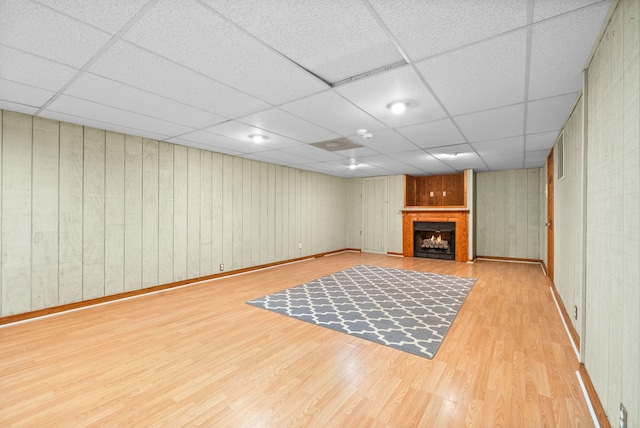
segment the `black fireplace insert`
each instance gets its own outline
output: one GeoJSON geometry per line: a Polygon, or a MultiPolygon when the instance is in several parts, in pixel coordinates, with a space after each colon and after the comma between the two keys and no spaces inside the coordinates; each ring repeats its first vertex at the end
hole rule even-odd
{"type": "Polygon", "coordinates": [[[414,242],[414,256],[419,257],[450,260],[455,260],[455,222],[413,222],[414,242]]]}

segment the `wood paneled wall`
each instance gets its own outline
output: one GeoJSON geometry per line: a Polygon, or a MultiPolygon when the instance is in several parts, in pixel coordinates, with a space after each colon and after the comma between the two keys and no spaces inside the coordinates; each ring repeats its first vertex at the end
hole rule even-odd
{"type": "Polygon", "coordinates": [[[476,178],[476,248],[477,256],[487,256],[531,259],[540,260],[540,229],[544,220],[540,218],[540,208],[541,200],[539,180],[540,176],[540,169],[524,169],[483,173],[477,173],[476,178]]]}
{"type": "Polygon", "coordinates": [[[349,180],[111,132],[4,111],[0,115],[1,148],[0,243],[2,262],[0,277],[0,316],[6,316],[217,273],[222,263],[227,271],[340,249],[347,246],[347,197],[349,180]]]}
{"type": "MultiPolygon", "coordinates": [[[[584,149],[583,138],[583,100],[581,96],[565,125],[563,132],[564,156],[564,178],[558,180],[557,167],[559,159],[555,158],[556,170],[554,174],[554,279],[554,283],[575,328],[579,336],[582,329],[582,311],[584,310],[582,301],[583,277],[583,255],[584,235],[583,231],[584,223],[583,208],[584,204],[583,191],[583,177],[584,173],[583,160],[584,149]],[[578,320],[574,318],[573,312],[574,304],[578,309],[578,320]]],[[[556,143],[554,153],[558,153],[556,143]]]]}
{"type": "Polygon", "coordinates": [[[465,199],[465,177],[464,173],[433,176],[422,176],[418,177],[410,176],[406,176],[406,206],[464,206],[466,202],[465,199]]]}
{"type": "Polygon", "coordinates": [[[586,222],[586,310],[585,366],[608,415],[611,424],[618,427],[617,416],[620,402],[627,407],[629,418],[626,426],[640,426],[640,340],[640,270],[640,30],[640,0],[620,0],[589,65],[586,108],[588,115],[587,139],[586,222]]]}

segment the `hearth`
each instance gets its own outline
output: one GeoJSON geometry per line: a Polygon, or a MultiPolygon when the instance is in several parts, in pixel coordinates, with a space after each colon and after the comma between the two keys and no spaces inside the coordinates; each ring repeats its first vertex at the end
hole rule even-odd
{"type": "Polygon", "coordinates": [[[419,257],[451,260],[455,260],[455,236],[456,222],[413,222],[414,244],[414,257],[419,257]]]}

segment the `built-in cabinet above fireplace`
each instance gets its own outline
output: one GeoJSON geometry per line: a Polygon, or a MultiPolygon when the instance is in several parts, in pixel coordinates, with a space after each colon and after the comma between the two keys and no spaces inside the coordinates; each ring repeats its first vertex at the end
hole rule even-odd
{"type": "Polygon", "coordinates": [[[468,170],[463,173],[446,176],[414,177],[406,176],[405,185],[405,207],[402,211],[403,227],[403,256],[408,257],[422,257],[466,262],[471,259],[469,249],[470,238],[469,224],[471,212],[468,203],[468,183],[474,171],[468,170]]]}

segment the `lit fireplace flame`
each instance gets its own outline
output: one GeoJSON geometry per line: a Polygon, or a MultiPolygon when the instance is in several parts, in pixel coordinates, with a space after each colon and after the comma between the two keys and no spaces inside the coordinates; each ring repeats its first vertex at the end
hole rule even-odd
{"type": "Polygon", "coordinates": [[[435,239],[435,235],[432,235],[431,240],[433,242],[440,242],[442,241],[441,236],[442,235],[438,235],[437,239],[436,237],[435,239]]]}

